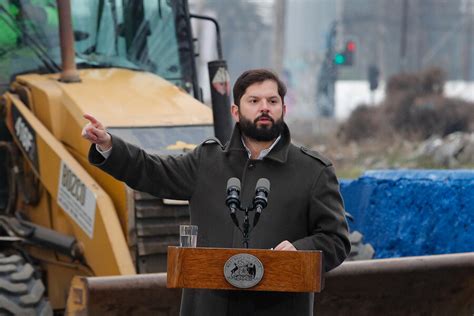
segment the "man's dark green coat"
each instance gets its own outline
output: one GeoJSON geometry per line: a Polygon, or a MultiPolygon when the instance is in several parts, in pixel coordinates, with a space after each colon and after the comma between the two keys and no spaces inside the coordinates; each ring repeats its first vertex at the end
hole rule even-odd
{"type": "MultiPolygon", "coordinates": [[[[112,154],[105,160],[92,145],[89,155],[89,161],[134,189],[147,192],[162,198],[190,200],[191,223],[199,226],[198,247],[225,247],[242,248],[242,235],[232,222],[225,203],[227,180],[234,176],[241,180],[241,202],[244,207],[252,204],[257,180],[263,177],[269,179],[272,187],[268,197],[268,206],[264,209],[257,225],[250,235],[249,248],[271,249],[284,240],[289,240],[298,250],[322,250],[324,255],[324,270],[328,271],[342,263],[350,251],[347,226],[338,183],[331,163],[319,154],[291,144],[289,131],[286,125],[281,139],[263,160],[251,160],[242,144],[240,131],[237,124],[229,143],[225,146],[214,140],[207,140],[192,152],[178,157],[150,155],[112,135],[112,154]]],[[[307,293],[284,293],[233,291],[184,290],[181,309],[181,315],[312,315],[314,295],[307,293]]],[[[239,214],[239,223],[243,222],[243,214],[239,214]]]]}

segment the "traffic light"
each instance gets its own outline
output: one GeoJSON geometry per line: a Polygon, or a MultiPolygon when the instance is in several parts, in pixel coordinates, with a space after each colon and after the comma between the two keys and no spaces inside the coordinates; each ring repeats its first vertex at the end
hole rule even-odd
{"type": "Polygon", "coordinates": [[[356,50],[356,45],[354,41],[350,40],[346,42],[344,49],[342,52],[338,52],[334,55],[333,59],[333,63],[336,65],[345,66],[352,66],[354,62],[354,54],[356,50]]]}
{"type": "Polygon", "coordinates": [[[346,42],[345,48],[346,62],[345,64],[349,66],[352,66],[354,61],[354,54],[356,50],[356,45],[354,41],[350,40],[346,42]]]}
{"type": "Polygon", "coordinates": [[[380,72],[377,66],[375,65],[370,65],[368,68],[368,73],[369,87],[371,91],[373,91],[377,89],[379,82],[379,78],[380,72]]]}
{"type": "Polygon", "coordinates": [[[341,53],[336,53],[333,60],[334,64],[339,65],[344,65],[346,61],[346,57],[344,53],[343,52],[341,53]]]}

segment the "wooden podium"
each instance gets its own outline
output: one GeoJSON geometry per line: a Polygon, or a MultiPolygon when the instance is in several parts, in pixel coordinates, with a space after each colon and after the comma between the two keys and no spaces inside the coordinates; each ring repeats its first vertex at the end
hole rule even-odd
{"type": "Polygon", "coordinates": [[[194,248],[168,247],[167,282],[167,288],[191,288],[210,289],[264,291],[295,292],[320,292],[322,288],[322,251],[283,251],[237,248],[194,248]],[[243,288],[241,283],[236,285],[230,284],[236,279],[238,283],[250,279],[258,279],[261,269],[262,274],[257,284],[249,286],[247,282],[243,288]],[[250,258],[251,262],[247,263],[245,258],[250,258]]]}

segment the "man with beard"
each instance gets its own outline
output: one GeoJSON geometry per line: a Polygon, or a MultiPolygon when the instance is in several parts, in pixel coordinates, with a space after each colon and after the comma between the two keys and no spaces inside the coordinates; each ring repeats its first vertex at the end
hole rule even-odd
{"type": "MultiPolygon", "coordinates": [[[[137,190],[148,192],[162,198],[189,200],[191,223],[199,226],[198,247],[242,248],[242,235],[229,216],[225,203],[227,180],[232,177],[240,178],[242,184],[240,198],[243,206],[251,205],[257,180],[264,177],[269,179],[272,187],[267,206],[261,216],[258,224],[253,230],[249,244],[249,248],[270,249],[284,251],[307,250],[322,250],[324,257],[324,270],[328,271],[341,264],[350,251],[347,226],[338,183],[331,162],[319,154],[291,143],[290,132],[284,121],[286,109],[284,102],[286,87],[274,73],[263,69],[245,71],[237,80],[233,88],[234,102],[231,108],[231,113],[237,124],[227,145],[222,145],[216,140],[205,141],[191,153],[176,157],[164,157],[152,155],[107,133],[102,124],[89,115],[84,116],[91,122],[83,128],[83,136],[93,143],[89,155],[90,162],[137,190]]],[[[185,289],[182,296],[181,315],[289,315],[313,315],[313,293],[255,292],[249,291],[224,291],[185,289]]],[[[243,214],[238,214],[239,223],[243,222],[243,214]]]]}

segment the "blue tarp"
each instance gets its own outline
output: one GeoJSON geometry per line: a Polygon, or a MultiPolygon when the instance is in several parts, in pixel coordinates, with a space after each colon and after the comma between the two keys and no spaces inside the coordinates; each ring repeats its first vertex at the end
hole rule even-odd
{"type": "Polygon", "coordinates": [[[347,211],[354,217],[354,222],[349,222],[351,229],[360,231],[364,236],[364,242],[371,243],[376,252],[375,258],[383,258],[466,252],[474,252],[474,170],[381,170],[365,172],[358,180],[341,180],[341,190],[347,211]]]}

